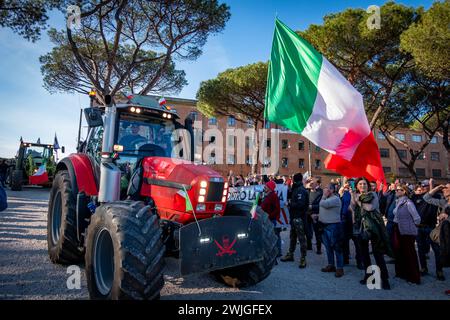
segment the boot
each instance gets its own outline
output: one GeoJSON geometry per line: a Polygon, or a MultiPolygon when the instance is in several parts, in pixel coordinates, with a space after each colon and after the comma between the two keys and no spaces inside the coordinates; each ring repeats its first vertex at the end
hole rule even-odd
{"type": "Polygon", "coordinates": [[[339,278],[343,276],[344,274],[344,269],[340,268],[338,269],[336,269],[335,276],[337,278],[339,278]]]}
{"type": "Polygon", "coordinates": [[[328,265],[320,270],[323,272],[336,272],[336,270],[335,266],[329,265],[328,265]]]}
{"type": "Polygon", "coordinates": [[[294,257],[292,253],[287,253],[285,256],[280,259],[280,261],[284,262],[293,261],[294,261],[294,257]]]}
{"type": "Polygon", "coordinates": [[[306,266],[306,257],[303,257],[300,259],[299,268],[305,268],[306,266]]]}

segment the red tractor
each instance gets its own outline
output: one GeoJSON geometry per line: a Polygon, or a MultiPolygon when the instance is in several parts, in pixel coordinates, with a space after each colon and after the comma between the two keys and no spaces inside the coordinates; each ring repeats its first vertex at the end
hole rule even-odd
{"type": "Polygon", "coordinates": [[[177,122],[178,117],[176,111],[159,103],[153,97],[135,96],[123,104],[112,103],[111,97],[106,96],[107,105],[103,107],[91,107],[84,110],[89,129],[86,141],[79,144],[77,153],[66,157],[58,163],[50,195],[47,230],[48,252],[52,262],[66,264],[85,263],[88,289],[91,299],[157,299],[164,284],[164,256],[169,255],[180,257],[180,275],[207,272],[212,272],[218,280],[224,282],[231,277],[235,285],[243,286],[253,285],[264,279],[270,274],[278,253],[273,227],[266,214],[258,207],[255,218],[251,218],[251,204],[239,201],[227,201],[228,186],[223,177],[208,167],[192,163],[194,146],[192,121],[187,119],[184,126],[177,122]]]}

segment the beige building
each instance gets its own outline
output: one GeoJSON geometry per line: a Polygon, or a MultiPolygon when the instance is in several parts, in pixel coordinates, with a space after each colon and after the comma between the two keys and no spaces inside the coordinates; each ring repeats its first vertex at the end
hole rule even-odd
{"type": "MultiPolygon", "coordinates": [[[[301,135],[284,129],[280,129],[279,140],[279,159],[280,165],[278,174],[283,175],[289,175],[299,172],[303,173],[311,169],[313,175],[321,175],[325,183],[340,176],[324,168],[324,161],[329,153],[317,147],[301,135]],[[309,152],[311,148],[310,157],[309,161],[309,152]]],[[[415,162],[416,172],[419,178],[433,177],[438,183],[448,181],[450,176],[448,167],[449,161],[447,152],[442,143],[442,136],[437,135],[424,151],[422,156],[415,162]]],[[[247,130],[251,126],[232,117],[208,118],[202,115],[196,108],[196,100],[175,98],[166,98],[168,105],[176,109],[182,123],[187,116],[196,121],[201,121],[203,130],[210,128],[218,128],[225,138],[226,129],[230,128],[247,130]]],[[[407,181],[412,179],[407,169],[400,161],[396,153],[378,129],[374,133],[379,146],[383,168],[388,181],[397,178],[402,178],[407,181]]],[[[217,159],[200,159],[225,177],[231,169],[235,174],[241,174],[245,176],[250,172],[252,167],[249,163],[248,141],[246,141],[246,164],[236,164],[236,155],[224,155],[224,164],[218,165],[211,164],[217,159]]],[[[410,130],[399,130],[396,134],[398,139],[404,140],[409,144],[420,146],[426,137],[423,133],[410,130]]],[[[411,157],[405,149],[399,148],[402,157],[411,157]]],[[[203,147],[208,145],[210,141],[203,141],[203,147]]],[[[278,129],[277,125],[271,125],[271,129],[278,129]]],[[[224,149],[226,145],[230,141],[223,141],[224,149]]],[[[269,151],[271,146],[271,141],[268,141],[269,151]]]]}

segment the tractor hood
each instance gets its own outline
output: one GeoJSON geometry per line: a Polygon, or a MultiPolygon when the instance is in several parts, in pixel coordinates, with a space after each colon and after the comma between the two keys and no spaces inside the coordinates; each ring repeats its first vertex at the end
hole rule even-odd
{"type": "Polygon", "coordinates": [[[164,180],[183,184],[190,185],[195,180],[200,177],[207,178],[219,178],[223,179],[221,175],[207,166],[195,164],[189,161],[178,159],[159,157],[148,157],[143,160],[144,177],[152,179],[164,180]]]}

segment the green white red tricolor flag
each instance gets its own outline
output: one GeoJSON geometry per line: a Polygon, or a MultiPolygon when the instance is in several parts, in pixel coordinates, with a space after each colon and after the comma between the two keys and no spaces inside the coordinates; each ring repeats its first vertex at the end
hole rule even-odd
{"type": "Polygon", "coordinates": [[[326,168],[348,177],[358,177],[363,176],[370,180],[385,183],[378,147],[371,130],[365,113],[362,96],[328,60],[318,52],[306,41],[276,18],[276,24],[273,41],[269,69],[266,96],[265,119],[301,134],[318,146],[330,153],[325,162],[326,168]]]}

